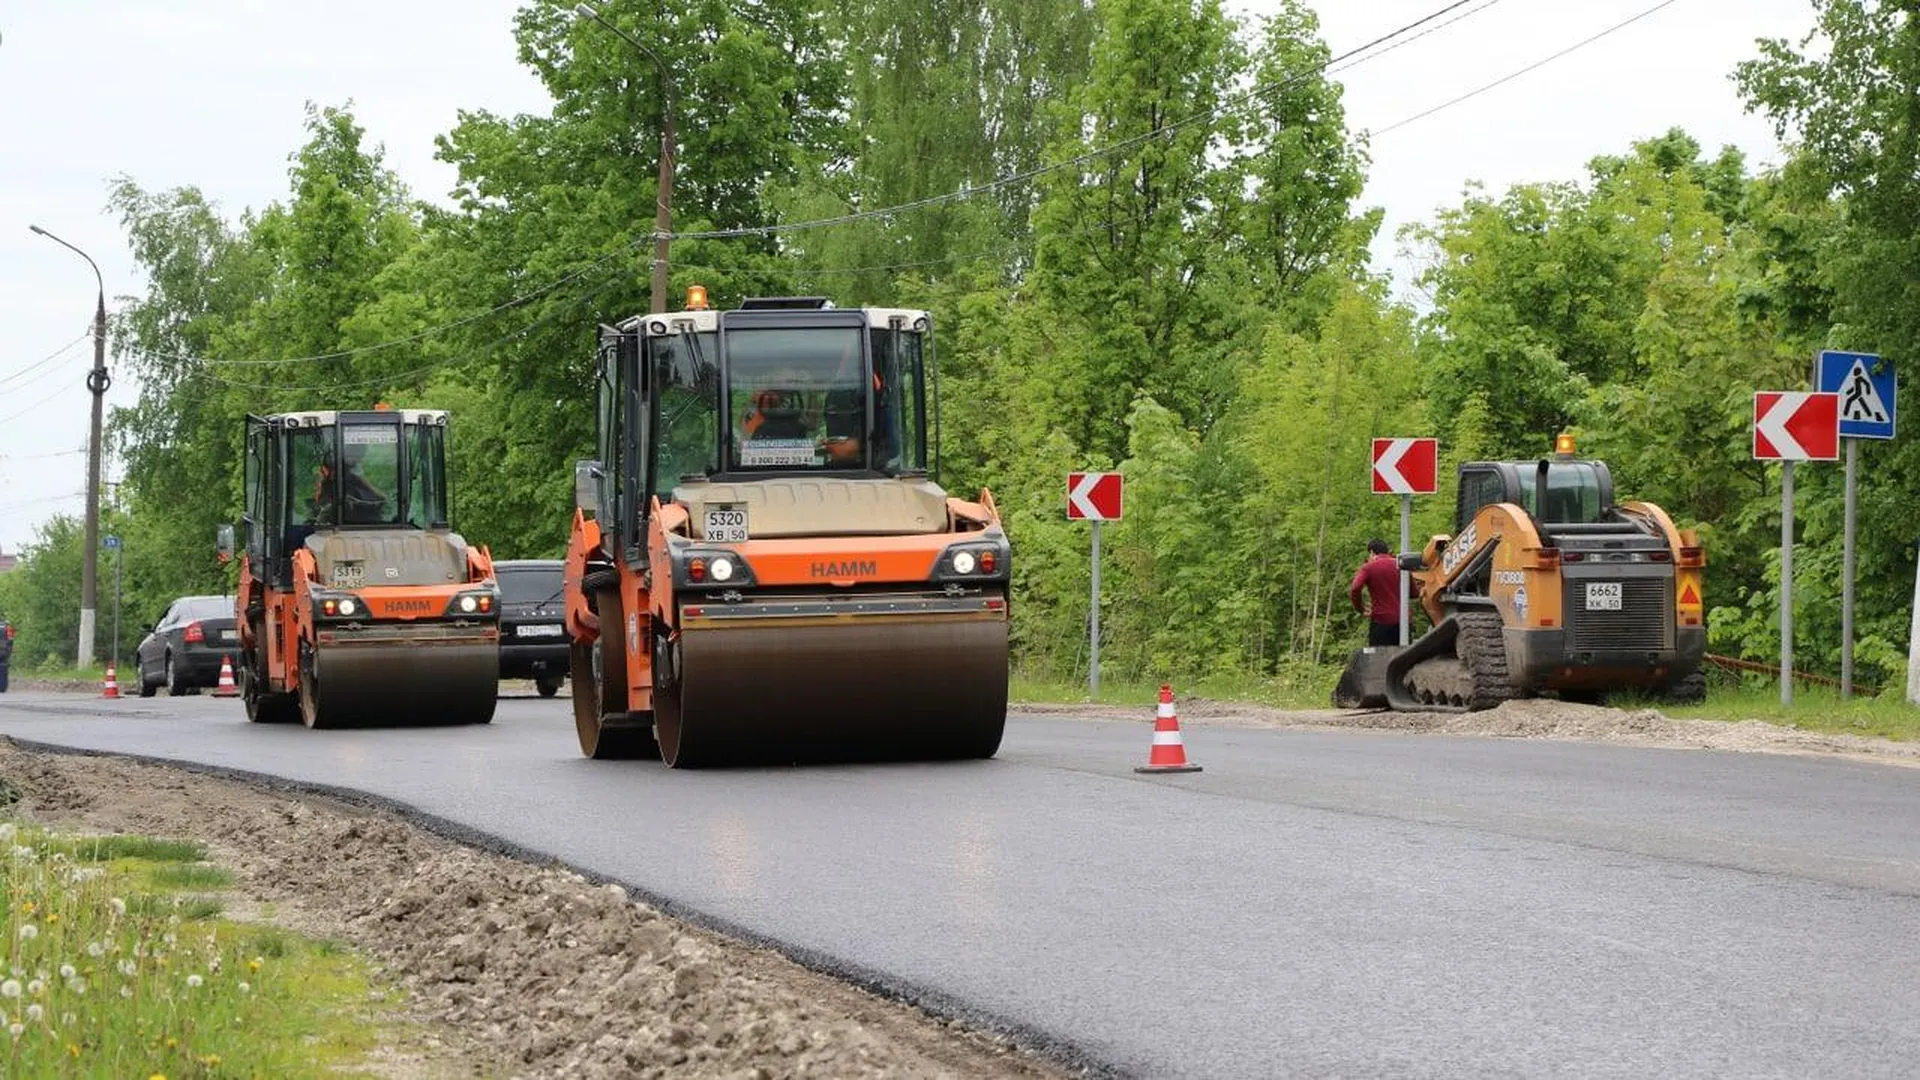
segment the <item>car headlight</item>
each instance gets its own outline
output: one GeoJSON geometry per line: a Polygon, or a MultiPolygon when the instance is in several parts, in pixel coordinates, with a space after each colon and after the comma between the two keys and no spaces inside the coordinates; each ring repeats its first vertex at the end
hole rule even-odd
{"type": "Polygon", "coordinates": [[[472,613],[476,611],[478,607],[478,600],[472,595],[463,595],[459,597],[458,606],[463,613],[472,613]]]}
{"type": "Polygon", "coordinates": [[[961,574],[972,574],[977,566],[977,561],[973,553],[968,551],[960,551],[953,556],[952,563],[954,570],[961,574]]]}
{"type": "Polygon", "coordinates": [[[735,568],[732,560],[723,556],[716,556],[708,563],[708,571],[712,580],[718,582],[727,582],[733,577],[735,568]]]}
{"type": "Polygon", "coordinates": [[[351,598],[343,598],[338,601],[337,609],[339,614],[345,616],[350,616],[356,613],[358,606],[356,602],[351,598]]]}

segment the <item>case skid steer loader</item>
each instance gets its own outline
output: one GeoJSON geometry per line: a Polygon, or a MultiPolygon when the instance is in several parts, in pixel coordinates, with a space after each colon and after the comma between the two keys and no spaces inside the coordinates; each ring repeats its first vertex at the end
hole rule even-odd
{"type": "Polygon", "coordinates": [[[1706,686],[1700,669],[1706,637],[1702,589],[1704,554],[1694,531],[1677,529],[1662,508],[1646,502],[1615,503],[1611,474],[1603,461],[1577,459],[1571,436],[1561,435],[1550,460],[1466,463],[1460,466],[1455,535],[1434,537],[1423,551],[1399,556],[1432,626],[1407,646],[1356,650],[1334,693],[1336,707],[1432,711],[1486,710],[1506,700],[1551,691],[1570,699],[1595,700],[1614,690],[1640,690],[1683,701],[1703,698],[1706,686]]]}
{"type": "Polygon", "coordinates": [[[245,469],[247,541],[235,606],[241,646],[238,676],[247,715],[256,722],[302,721],[313,728],[382,724],[488,723],[494,714],[498,675],[498,597],[489,554],[450,530],[445,466],[446,412],[378,409],[364,412],[307,412],[248,418],[245,469]]]}
{"type": "Polygon", "coordinates": [[[603,330],[599,355],[599,460],[581,463],[565,581],[575,715],[581,750],[590,757],[658,756],[673,767],[748,762],[991,757],[1002,739],[1008,689],[1009,546],[990,492],[970,501],[949,497],[926,472],[933,351],[927,312],[895,309],[835,309],[819,298],[749,300],[737,311],[710,311],[697,285],[684,311],[635,317],[603,330]]]}

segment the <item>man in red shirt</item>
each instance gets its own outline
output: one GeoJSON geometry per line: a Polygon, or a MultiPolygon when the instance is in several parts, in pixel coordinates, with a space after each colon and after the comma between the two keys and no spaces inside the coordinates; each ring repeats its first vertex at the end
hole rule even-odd
{"type": "Polygon", "coordinates": [[[1399,623],[1401,607],[1400,569],[1385,540],[1375,538],[1368,543],[1369,557],[1356,572],[1349,589],[1350,600],[1355,610],[1369,615],[1369,646],[1399,645],[1399,623]],[[1363,591],[1370,597],[1370,605],[1364,607],[1361,600],[1363,591]]]}

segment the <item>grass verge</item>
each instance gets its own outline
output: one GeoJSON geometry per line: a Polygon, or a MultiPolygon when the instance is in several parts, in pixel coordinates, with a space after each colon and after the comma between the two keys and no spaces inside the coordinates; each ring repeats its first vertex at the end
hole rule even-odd
{"type": "MultiPolygon", "coordinates": [[[[1331,693],[1341,671],[1339,666],[1301,664],[1288,666],[1272,676],[1229,675],[1170,681],[1177,697],[1245,702],[1289,709],[1329,709],[1331,693]]],[[[1093,704],[1142,707],[1150,712],[1157,701],[1160,681],[1121,675],[1103,677],[1097,699],[1090,697],[1084,680],[1075,682],[1014,672],[1010,679],[1010,699],[1012,703],[1093,704]]]]}
{"type": "MultiPolygon", "coordinates": [[[[1796,688],[1792,705],[1781,705],[1777,683],[1755,684],[1713,682],[1707,700],[1700,705],[1677,706],[1647,702],[1669,716],[1738,722],[1751,719],[1814,732],[1849,734],[1905,741],[1920,739],[1920,709],[1907,703],[1897,688],[1877,697],[1856,696],[1843,702],[1836,690],[1796,688]]],[[[1617,702],[1630,707],[1632,702],[1617,702]]]]}
{"type": "Polygon", "coordinates": [[[0,952],[0,1075],[27,1077],[346,1077],[380,1043],[380,1018],[394,1007],[393,993],[375,985],[366,962],[344,948],[274,928],[219,919],[224,904],[216,891],[232,883],[228,872],[201,861],[206,851],[198,844],[139,837],[76,837],[0,822],[0,952]]]}

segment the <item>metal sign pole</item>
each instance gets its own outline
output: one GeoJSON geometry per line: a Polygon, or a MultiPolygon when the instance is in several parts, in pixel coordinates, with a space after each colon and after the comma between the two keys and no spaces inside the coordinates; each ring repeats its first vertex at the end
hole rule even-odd
{"type": "MultiPolygon", "coordinates": [[[[1398,642],[1403,647],[1409,644],[1410,622],[1409,573],[1402,568],[1398,576],[1400,592],[1398,642]]],[[[1396,556],[1407,551],[1410,545],[1410,521],[1412,510],[1412,496],[1404,493],[1400,498],[1400,524],[1399,547],[1396,552],[1396,556]]]]}
{"type": "Polygon", "coordinates": [[[122,571],[123,545],[115,545],[115,596],[113,642],[113,658],[116,664],[120,656],[120,647],[121,643],[120,632],[122,588],[122,571]]]}
{"type": "Polygon", "coordinates": [[[1089,697],[1097,700],[1099,689],[1099,644],[1100,640],[1099,627],[1101,590],[1100,585],[1100,548],[1101,522],[1097,519],[1091,522],[1091,585],[1089,697]]]}
{"type": "MultiPolygon", "coordinates": [[[[1910,624],[1909,657],[1906,697],[1909,704],[1920,704],[1920,562],[1917,562],[1913,599],[1913,606],[1910,624]]],[[[1920,549],[1920,542],[1915,546],[1920,549]]]]}
{"type": "Polygon", "coordinates": [[[1841,684],[1840,693],[1843,700],[1850,699],[1853,685],[1856,540],[1856,490],[1858,439],[1845,439],[1843,552],[1842,619],[1841,684]]]}
{"type": "Polygon", "coordinates": [[[1781,676],[1780,691],[1782,705],[1791,705],[1793,689],[1793,668],[1792,593],[1794,522],[1794,461],[1785,459],[1782,463],[1782,518],[1780,568],[1780,586],[1781,676]]]}

